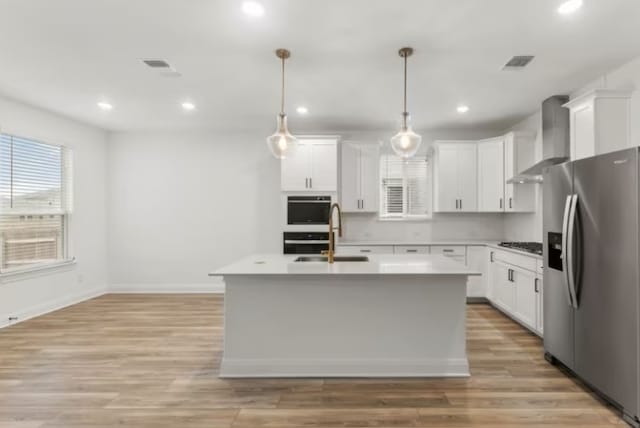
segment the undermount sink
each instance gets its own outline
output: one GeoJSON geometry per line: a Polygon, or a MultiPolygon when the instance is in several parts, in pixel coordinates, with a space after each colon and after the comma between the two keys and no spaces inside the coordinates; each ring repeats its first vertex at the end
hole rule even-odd
{"type": "MultiPolygon", "coordinates": [[[[369,258],[366,256],[334,256],[334,262],[368,262],[369,258]]],[[[293,261],[298,262],[328,262],[328,256],[300,256],[293,261]]]]}

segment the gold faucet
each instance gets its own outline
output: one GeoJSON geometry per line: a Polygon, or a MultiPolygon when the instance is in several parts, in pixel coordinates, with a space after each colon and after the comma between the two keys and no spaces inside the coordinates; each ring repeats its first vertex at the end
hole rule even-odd
{"type": "Polygon", "coordinates": [[[338,203],[333,203],[330,208],[329,215],[329,249],[321,253],[328,256],[328,263],[334,263],[334,251],[335,241],[334,237],[333,212],[334,208],[337,209],[338,217],[338,227],[337,229],[339,237],[342,237],[342,226],[341,209],[338,203]]]}

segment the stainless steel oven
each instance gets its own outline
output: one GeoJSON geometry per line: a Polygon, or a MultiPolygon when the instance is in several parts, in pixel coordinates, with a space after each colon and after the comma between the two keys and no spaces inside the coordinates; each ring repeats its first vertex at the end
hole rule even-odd
{"type": "Polygon", "coordinates": [[[287,225],[328,225],[329,221],[329,212],[331,205],[331,196],[289,196],[287,200],[287,225]]]}
{"type": "Polygon", "coordinates": [[[328,232],[283,232],[283,250],[284,254],[319,254],[323,251],[328,250],[329,246],[329,236],[328,232]]]}

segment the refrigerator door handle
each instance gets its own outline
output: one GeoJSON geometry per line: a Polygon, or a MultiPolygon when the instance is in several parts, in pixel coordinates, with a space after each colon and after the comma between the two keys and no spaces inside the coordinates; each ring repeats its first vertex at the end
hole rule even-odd
{"type": "Polygon", "coordinates": [[[574,248],[574,235],[576,227],[576,218],[578,199],[578,195],[574,194],[571,199],[571,203],[569,215],[568,233],[567,242],[567,267],[568,265],[567,276],[570,295],[573,308],[578,309],[578,304],[576,288],[576,281],[574,257],[575,253],[574,248]]]}
{"type": "Polygon", "coordinates": [[[564,286],[569,306],[573,307],[573,303],[571,293],[569,290],[568,263],[568,240],[569,218],[573,199],[573,195],[568,195],[566,198],[563,218],[562,229],[562,266],[564,277],[564,286]]]}

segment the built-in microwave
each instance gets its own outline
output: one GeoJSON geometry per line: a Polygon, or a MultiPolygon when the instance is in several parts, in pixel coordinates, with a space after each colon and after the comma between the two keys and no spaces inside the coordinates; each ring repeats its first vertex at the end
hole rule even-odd
{"type": "Polygon", "coordinates": [[[287,203],[287,225],[327,225],[329,222],[329,213],[331,205],[331,196],[288,196],[287,203]]]}

